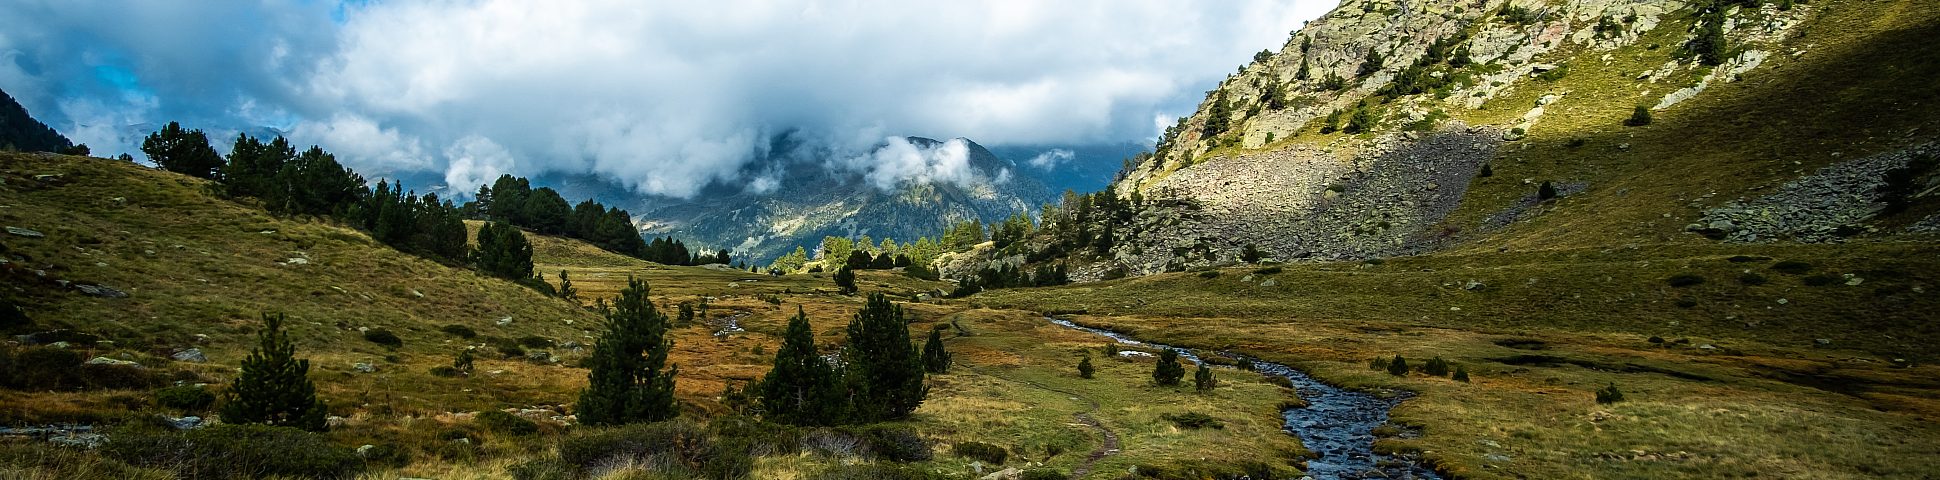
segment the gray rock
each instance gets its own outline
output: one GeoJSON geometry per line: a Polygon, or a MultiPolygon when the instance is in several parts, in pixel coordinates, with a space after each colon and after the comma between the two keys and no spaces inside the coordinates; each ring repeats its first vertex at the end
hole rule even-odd
{"type": "Polygon", "coordinates": [[[376,366],[370,363],[364,362],[358,362],[353,364],[353,370],[360,373],[373,373],[377,371],[376,366]]]}
{"type": "Polygon", "coordinates": [[[1463,287],[1466,291],[1467,290],[1473,291],[1482,289],[1486,287],[1485,283],[1475,280],[1471,279],[1466,282],[1463,287]]]}
{"type": "Polygon", "coordinates": [[[199,363],[204,363],[208,361],[204,353],[198,348],[189,348],[175,353],[171,356],[174,360],[179,361],[199,363]]]}
{"type": "Polygon", "coordinates": [[[504,326],[509,325],[513,323],[513,317],[507,316],[497,320],[496,323],[499,326],[504,326]]]}
{"type": "Polygon", "coordinates": [[[1265,287],[1273,287],[1278,285],[1277,279],[1267,279],[1260,284],[1260,286],[1265,287]]]}
{"type": "Polygon", "coordinates": [[[186,430],[200,427],[203,423],[203,419],[197,416],[171,417],[162,415],[161,419],[168,423],[171,427],[180,430],[186,430]]]}
{"type": "Polygon", "coordinates": [[[89,449],[97,448],[105,444],[108,439],[105,435],[94,433],[73,433],[71,432],[54,436],[48,439],[48,443],[59,446],[89,449]]]}
{"type": "Polygon", "coordinates": [[[87,295],[104,298],[126,298],[130,295],[125,292],[104,285],[94,284],[75,284],[74,288],[87,295]]]}
{"type": "Polygon", "coordinates": [[[8,226],[4,229],[7,233],[12,235],[30,238],[42,238],[46,236],[43,233],[35,230],[25,228],[10,226],[8,226]]]}
{"type": "Polygon", "coordinates": [[[107,365],[130,366],[139,368],[143,366],[134,361],[122,360],[98,356],[87,361],[83,364],[92,365],[107,365]]]}
{"type": "Polygon", "coordinates": [[[1832,344],[1832,340],[1827,338],[1817,338],[1814,343],[1818,346],[1828,346],[1832,344]]]}

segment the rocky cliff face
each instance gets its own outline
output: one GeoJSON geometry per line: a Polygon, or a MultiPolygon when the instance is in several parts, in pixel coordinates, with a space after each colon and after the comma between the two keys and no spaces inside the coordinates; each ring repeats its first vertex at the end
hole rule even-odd
{"type": "Polygon", "coordinates": [[[1265,52],[1212,90],[1198,110],[1167,131],[1154,153],[1111,187],[1120,197],[1145,201],[1111,256],[1082,260],[1073,277],[1090,280],[1122,272],[1133,275],[1233,261],[1250,244],[1266,257],[1280,260],[1365,258],[1418,253],[1439,245],[1454,229],[1440,223],[1461,204],[1472,178],[1519,140],[1560,113],[1548,112],[1578,96],[1586,102],[1629,102],[1662,112],[1702,93],[1709,85],[1736,81],[1772,55],[1792,54],[1781,43],[1812,9],[1790,3],[1719,2],[1718,15],[1704,15],[1712,7],[1671,0],[1573,0],[1554,2],[1490,0],[1348,0],[1334,11],[1296,31],[1277,53],[1265,52]],[[1584,92],[1556,86],[1571,67],[1646,64],[1629,74],[1635,81],[1584,92]],[[1706,51],[1704,43],[1725,38],[1729,47],[1706,51]]]}

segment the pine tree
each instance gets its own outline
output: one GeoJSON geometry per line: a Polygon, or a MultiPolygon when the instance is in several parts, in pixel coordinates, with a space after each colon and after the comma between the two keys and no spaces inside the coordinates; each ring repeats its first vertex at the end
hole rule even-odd
{"type": "Polygon", "coordinates": [[[1624,394],[1612,383],[1606,387],[1595,392],[1595,399],[1598,404],[1609,404],[1619,402],[1624,400],[1624,394]]]}
{"type": "Polygon", "coordinates": [[[569,277],[569,273],[565,270],[561,270],[559,274],[559,286],[557,290],[558,296],[563,299],[578,301],[577,291],[569,277]]]}
{"type": "Polygon", "coordinates": [[[1544,181],[1539,186],[1537,197],[1540,200],[1549,200],[1558,197],[1558,192],[1550,181],[1544,181]]]}
{"type": "Polygon", "coordinates": [[[220,418],[226,424],[256,423],[299,428],[311,431],[322,431],[327,428],[325,418],[327,411],[325,404],[316,398],[314,385],[307,377],[309,361],[294,358],[295,346],[281,327],[286,317],[279,313],[273,317],[265,312],[262,317],[267,326],[258,334],[259,346],[242,362],[240,375],[223,394],[220,418]]]}
{"type": "Polygon", "coordinates": [[[798,305],[798,314],[789,320],[781,347],[775,353],[772,368],[761,381],[758,388],[764,419],[781,423],[801,425],[831,425],[840,423],[846,418],[847,400],[841,391],[840,374],[826,362],[816,349],[811,326],[803,310],[798,305]]]}
{"type": "Polygon", "coordinates": [[[210,145],[206,135],[200,130],[184,130],[178,122],[170,122],[157,132],[152,133],[144,139],[141,149],[153,161],[164,170],[202,178],[217,179],[219,171],[223,166],[223,159],[210,145]]]}
{"type": "Polygon", "coordinates": [[[1452,379],[1459,382],[1468,383],[1470,379],[1469,375],[1464,366],[1457,365],[1452,379]]]}
{"type": "Polygon", "coordinates": [[[475,365],[475,359],[472,349],[468,348],[461,351],[455,358],[452,366],[454,370],[464,376],[468,376],[474,371],[475,365]]]}
{"type": "Polygon", "coordinates": [[[1481,168],[1478,174],[1478,177],[1483,178],[1492,177],[1494,173],[1491,164],[1485,163],[1481,168]]]}
{"type": "Polygon", "coordinates": [[[945,348],[940,335],[941,329],[931,329],[928,339],[922,351],[922,357],[925,371],[934,374],[946,373],[952,362],[952,356],[945,348]]]}
{"type": "Polygon", "coordinates": [[[1624,121],[1624,125],[1629,126],[1643,126],[1652,123],[1652,117],[1649,108],[1640,105],[1635,107],[1632,116],[1624,121]]]}
{"type": "Polygon", "coordinates": [[[1205,392],[1213,390],[1216,386],[1217,381],[1212,371],[1205,362],[1200,362],[1194,376],[1194,383],[1195,389],[1201,392],[1205,392]]]}
{"type": "Polygon", "coordinates": [[[522,280],[532,276],[532,247],[518,228],[508,224],[497,222],[486,223],[478,235],[478,248],[475,254],[475,262],[480,270],[489,274],[513,280],[522,280]]]}
{"type": "Polygon", "coordinates": [[[1094,377],[1095,368],[1092,363],[1089,355],[1085,355],[1077,365],[1077,369],[1081,378],[1090,379],[1094,377]]]}
{"type": "Polygon", "coordinates": [[[600,336],[589,361],[588,388],[581,393],[576,410],[580,422],[589,425],[612,425],[668,420],[678,414],[678,408],[674,396],[675,376],[679,367],[665,365],[673,342],[668,336],[668,318],[657,310],[648,298],[650,289],[646,282],[629,277],[627,287],[619,292],[606,315],[606,331],[600,336]]]}
{"type": "Polygon", "coordinates": [[[881,293],[870,295],[863,309],[857,313],[847,328],[848,343],[844,356],[846,382],[857,421],[874,422],[905,418],[923,402],[928,390],[924,382],[924,369],[915,346],[911,343],[903,310],[881,293]]]}
{"type": "Polygon", "coordinates": [[[1202,132],[1202,138],[1210,139],[1226,131],[1229,125],[1232,108],[1229,103],[1224,89],[1219,89],[1215,95],[1215,99],[1207,115],[1202,132]]]}
{"type": "Polygon", "coordinates": [[[1163,386],[1175,386],[1180,384],[1184,374],[1183,366],[1178,361],[1179,353],[1173,349],[1165,349],[1160,352],[1152,377],[1157,384],[1163,386]]]}
{"type": "Polygon", "coordinates": [[[855,281],[855,275],[849,266],[842,266],[834,275],[834,281],[843,295],[854,295],[858,290],[855,281]]]}
{"type": "Polygon", "coordinates": [[[1391,375],[1400,376],[1405,376],[1409,373],[1410,369],[1405,360],[1402,356],[1396,355],[1392,361],[1387,365],[1387,370],[1391,375]]]}

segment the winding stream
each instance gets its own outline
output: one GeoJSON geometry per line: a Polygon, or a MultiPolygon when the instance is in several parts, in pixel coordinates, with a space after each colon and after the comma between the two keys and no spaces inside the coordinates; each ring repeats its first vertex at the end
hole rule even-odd
{"type": "MultiPolygon", "coordinates": [[[[1285,430],[1297,436],[1309,451],[1318,456],[1307,462],[1307,475],[1317,479],[1393,478],[1438,479],[1436,474],[1412,459],[1376,454],[1372,448],[1374,437],[1370,432],[1387,421],[1389,411],[1405,397],[1382,399],[1369,394],[1345,390],[1319,381],[1293,368],[1284,365],[1227,353],[1236,358],[1245,358],[1253,361],[1257,372],[1286,378],[1293,384],[1299,396],[1308,403],[1308,407],[1288,409],[1282,412],[1285,419],[1285,430]]],[[[1198,364],[1201,360],[1188,349],[1180,349],[1167,345],[1137,340],[1113,331],[1082,326],[1063,319],[1047,318],[1052,324],[1112,338],[1123,344],[1177,350],[1183,358],[1198,364]]]]}

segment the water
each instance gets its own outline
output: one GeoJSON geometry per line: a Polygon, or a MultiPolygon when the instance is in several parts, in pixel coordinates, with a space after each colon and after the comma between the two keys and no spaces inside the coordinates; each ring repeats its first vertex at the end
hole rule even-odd
{"type": "MultiPolygon", "coordinates": [[[[1309,406],[1284,410],[1285,430],[1301,439],[1307,449],[1317,456],[1307,462],[1307,475],[1317,479],[1391,478],[1396,479],[1439,479],[1433,472],[1410,459],[1378,454],[1373,451],[1373,429],[1387,422],[1388,412],[1405,397],[1382,399],[1369,394],[1345,390],[1319,381],[1291,367],[1239,355],[1227,354],[1234,357],[1252,360],[1257,372],[1287,378],[1309,406]]],[[[1111,338],[1123,344],[1156,348],[1175,348],[1167,345],[1141,341],[1113,331],[1081,326],[1065,320],[1049,318],[1050,323],[1111,338]]],[[[1186,360],[1197,363],[1201,360],[1188,350],[1176,348],[1186,360]]]]}

